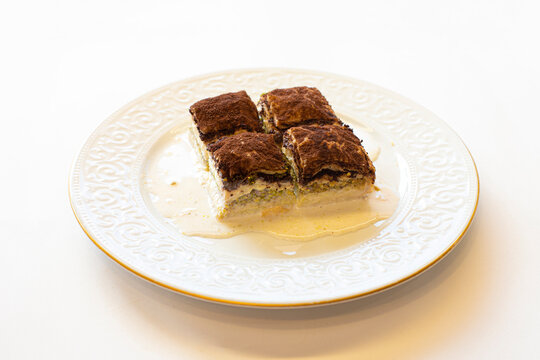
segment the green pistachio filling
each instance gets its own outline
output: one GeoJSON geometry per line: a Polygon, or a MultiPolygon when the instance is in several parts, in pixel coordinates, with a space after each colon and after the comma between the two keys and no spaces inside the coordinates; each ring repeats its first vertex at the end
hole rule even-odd
{"type": "Polygon", "coordinates": [[[242,196],[230,203],[231,207],[238,205],[244,205],[248,203],[255,202],[268,202],[276,199],[285,195],[294,196],[293,190],[288,189],[283,189],[279,190],[254,190],[249,193],[242,196]]]}
{"type": "Polygon", "coordinates": [[[300,187],[300,192],[306,193],[309,192],[323,192],[329,190],[334,190],[341,189],[346,187],[355,186],[364,186],[364,180],[362,176],[357,178],[342,178],[338,181],[319,182],[315,182],[311,184],[304,186],[300,187]]]}

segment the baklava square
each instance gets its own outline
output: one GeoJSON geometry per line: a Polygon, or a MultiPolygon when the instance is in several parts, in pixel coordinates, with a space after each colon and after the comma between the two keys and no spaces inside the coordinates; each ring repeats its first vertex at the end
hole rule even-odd
{"type": "Polygon", "coordinates": [[[318,124],[343,124],[336,115],[326,99],[317,88],[303,86],[283,89],[276,89],[262,95],[259,100],[260,112],[264,128],[266,132],[281,135],[288,128],[301,125],[318,124]]]}
{"type": "Polygon", "coordinates": [[[297,195],[299,205],[309,205],[321,203],[334,202],[361,197],[372,190],[375,179],[375,169],[359,138],[353,132],[350,128],[337,125],[308,125],[289,128],[283,135],[283,151],[289,160],[298,184],[297,195]]]}
{"type": "Polygon", "coordinates": [[[231,217],[244,214],[262,214],[274,212],[279,212],[292,206],[295,202],[294,186],[290,172],[290,167],[284,155],[271,134],[257,133],[241,133],[224,137],[208,146],[209,155],[209,169],[211,174],[210,189],[210,194],[219,218],[231,217]]]}
{"type": "Polygon", "coordinates": [[[245,91],[228,93],[198,101],[189,108],[193,120],[193,124],[191,128],[193,137],[204,161],[208,160],[207,146],[222,137],[244,132],[263,132],[262,124],[258,116],[257,107],[245,91]]]}

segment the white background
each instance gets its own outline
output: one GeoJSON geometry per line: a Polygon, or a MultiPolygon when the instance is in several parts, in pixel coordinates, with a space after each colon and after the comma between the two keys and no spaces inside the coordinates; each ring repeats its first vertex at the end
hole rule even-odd
{"type": "Polygon", "coordinates": [[[31,1],[0,5],[0,101],[2,112],[0,134],[1,174],[0,225],[0,359],[105,359],[114,358],[249,359],[253,358],[374,359],[540,359],[540,184],[540,109],[540,9],[534,1],[433,1],[297,2],[291,0],[267,2],[113,2],[31,1]],[[435,112],[460,134],[477,161],[481,182],[481,196],[476,218],[460,245],[444,260],[418,278],[384,293],[340,305],[300,310],[261,310],[234,308],[190,299],[164,290],[135,277],[102,254],[82,232],[70,209],[67,193],[68,168],[82,142],[101,121],[125,103],[154,88],[186,77],[225,69],[267,66],[295,67],[333,72],[367,80],[400,93],[435,112]]]}

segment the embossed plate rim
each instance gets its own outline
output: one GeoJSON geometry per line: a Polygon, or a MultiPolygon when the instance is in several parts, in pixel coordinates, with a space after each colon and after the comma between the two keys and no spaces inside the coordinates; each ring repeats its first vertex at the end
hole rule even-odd
{"type": "MultiPolygon", "coordinates": [[[[242,69],[225,71],[202,75],[169,84],[143,95],[124,106],[104,121],[100,125],[90,136],[81,149],[73,164],[69,182],[69,192],[70,200],[75,216],[88,237],[103,251],[110,257],[128,270],[153,283],[178,292],[195,297],[218,302],[240,305],[262,307],[293,307],[324,304],[347,300],[381,291],[403,282],[419,274],[440,260],[455,247],[470,225],[475,213],[478,201],[479,185],[477,169],[471,154],[457,134],[431,112],[398,94],[367,82],[358,80],[343,76],[314,71],[297,69],[268,68],[264,69],[242,69]],[[404,274],[397,279],[363,291],[354,291],[347,296],[316,296],[306,301],[266,301],[258,299],[247,301],[241,296],[226,296],[220,297],[219,291],[213,293],[192,291],[155,276],[123,261],[120,257],[107,249],[87,227],[91,225],[81,218],[81,211],[73,197],[81,194],[74,194],[73,179],[80,175],[77,165],[85,148],[99,131],[121,114],[145,99],[149,99],[169,89],[173,89],[175,85],[187,84],[194,82],[221,76],[249,74],[256,74],[259,73],[275,74],[318,77],[356,84],[383,94],[392,100],[397,100],[412,107],[428,118],[430,122],[437,124],[448,134],[457,140],[458,145],[462,145],[468,155],[466,160],[470,160],[476,181],[476,190],[473,201],[474,205],[458,236],[442,251],[433,259],[414,271],[404,274]]],[[[80,192],[78,186],[76,190],[80,192]]]]}

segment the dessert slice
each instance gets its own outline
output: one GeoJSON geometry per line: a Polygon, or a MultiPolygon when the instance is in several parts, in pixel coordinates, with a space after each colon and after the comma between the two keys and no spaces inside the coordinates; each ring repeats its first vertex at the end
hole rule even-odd
{"type": "Polygon", "coordinates": [[[256,106],[245,91],[239,91],[239,92],[223,94],[218,96],[204,99],[193,104],[189,109],[193,119],[193,124],[191,128],[192,134],[204,162],[208,160],[207,146],[222,137],[242,132],[263,132],[262,126],[259,119],[256,106]]]}
{"type": "Polygon", "coordinates": [[[375,179],[375,169],[367,153],[359,140],[350,128],[337,125],[309,125],[289,128],[283,135],[283,151],[289,160],[298,183],[297,194],[299,206],[341,201],[360,197],[372,190],[375,179]]]}
{"type": "Polygon", "coordinates": [[[275,142],[273,135],[261,133],[242,133],[224,137],[208,146],[209,155],[209,166],[211,177],[209,185],[210,195],[214,204],[218,218],[222,218],[251,213],[263,213],[278,212],[293,205],[295,201],[294,186],[290,173],[290,168],[281,150],[275,142]]]}
{"type": "Polygon", "coordinates": [[[276,89],[262,95],[259,100],[260,112],[263,122],[263,126],[266,132],[277,134],[277,138],[281,139],[282,133],[287,129],[294,126],[313,124],[343,124],[336,115],[326,99],[317,88],[304,86],[282,89],[276,89]]]}

